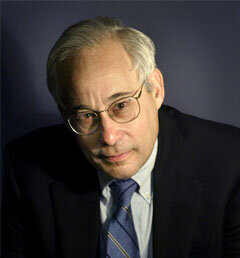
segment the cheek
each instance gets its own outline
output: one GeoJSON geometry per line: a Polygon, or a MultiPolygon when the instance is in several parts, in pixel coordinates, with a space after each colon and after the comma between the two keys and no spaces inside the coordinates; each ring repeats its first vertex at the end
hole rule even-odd
{"type": "Polygon", "coordinates": [[[158,134],[158,113],[156,109],[150,109],[148,108],[144,110],[143,111],[143,107],[142,110],[134,125],[135,126],[131,128],[132,135],[138,143],[139,148],[147,150],[150,149],[155,142],[156,138],[158,134]]]}
{"type": "Polygon", "coordinates": [[[148,149],[150,148],[151,149],[157,137],[159,128],[158,119],[158,111],[154,103],[152,101],[145,106],[145,109],[142,109],[142,117],[140,129],[141,129],[141,140],[142,140],[144,144],[144,148],[148,149]]]}
{"type": "Polygon", "coordinates": [[[79,136],[77,135],[75,136],[78,146],[79,144],[79,146],[81,150],[85,155],[86,156],[88,156],[91,150],[94,148],[93,143],[93,142],[90,137],[87,138],[83,136],[79,136]]]}
{"type": "Polygon", "coordinates": [[[156,130],[158,130],[158,109],[157,109],[155,104],[152,100],[152,98],[149,98],[148,100],[142,108],[141,111],[141,125],[142,123],[141,128],[144,128],[147,132],[148,135],[154,135],[156,134],[156,130]]]}

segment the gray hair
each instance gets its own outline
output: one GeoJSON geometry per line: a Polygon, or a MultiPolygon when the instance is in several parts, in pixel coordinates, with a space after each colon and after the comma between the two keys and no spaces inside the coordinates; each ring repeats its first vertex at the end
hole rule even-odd
{"type": "Polygon", "coordinates": [[[64,103],[61,91],[60,72],[63,62],[78,52],[88,47],[93,47],[101,43],[106,39],[117,39],[122,45],[131,60],[133,65],[133,69],[137,71],[139,81],[142,82],[145,80],[145,85],[148,91],[151,91],[151,85],[147,79],[156,66],[155,59],[155,46],[151,39],[143,33],[133,28],[127,27],[124,26],[119,19],[104,17],[96,17],[98,18],[81,21],[75,24],[66,29],[52,48],[48,57],[47,68],[47,82],[48,88],[53,97],[60,108],[64,110],[64,103]]]}

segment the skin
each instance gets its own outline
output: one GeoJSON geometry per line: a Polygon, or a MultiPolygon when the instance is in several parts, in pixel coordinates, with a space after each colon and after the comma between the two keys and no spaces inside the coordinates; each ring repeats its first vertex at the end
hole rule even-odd
{"type": "MultiPolygon", "coordinates": [[[[164,98],[164,90],[162,73],[156,68],[149,77],[149,82],[154,86],[150,93],[143,87],[142,95],[139,100],[140,106],[140,114],[136,119],[128,123],[122,124],[116,122],[111,119],[106,112],[100,113],[100,123],[99,128],[94,134],[86,136],[80,136],[75,134],[75,138],[83,153],[92,165],[106,174],[111,177],[119,179],[125,179],[133,176],[148,159],[153,149],[154,144],[158,134],[158,110],[161,106],[164,98]]],[[[82,51],[73,58],[67,61],[62,73],[62,84],[66,86],[64,89],[68,97],[68,111],[76,106],[81,105],[90,109],[99,111],[107,109],[112,102],[120,98],[113,95],[120,93],[129,93],[125,96],[130,96],[140,88],[141,84],[138,80],[137,72],[133,70],[131,60],[119,42],[115,40],[105,40],[101,45],[82,51]]]]}

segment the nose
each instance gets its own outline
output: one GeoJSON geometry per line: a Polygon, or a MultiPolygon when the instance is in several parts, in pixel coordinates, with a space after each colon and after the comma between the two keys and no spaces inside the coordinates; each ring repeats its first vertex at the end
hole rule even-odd
{"type": "Polygon", "coordinates": [[[122,133],[119,127],[119,123],[116,122],[111,119],[106,112],[100,114],[99,128],[100,136],[100,140],[102,144],[107,144],[105,145],[111,146],[115,145],[120,139],[122,137],[122,133]]]}

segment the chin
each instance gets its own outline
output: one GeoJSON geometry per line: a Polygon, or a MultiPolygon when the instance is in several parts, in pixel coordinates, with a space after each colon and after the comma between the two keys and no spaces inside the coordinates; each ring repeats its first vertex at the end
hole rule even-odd
{"type": "Polygon", "coordinates": [[[107,175],[113,178],[118,179],[126,179],[132,177],[138,170],[139,169],[132,167],[127,166],[129,165],[109,164],[108,166],[104,165],[103,166],[99,166],[99,169],[105,173],[107,175]]]}
{"type": "Polygon", "coordinates": [[[114,171],[108,172],[110,171],[104,171],[104,173],[112,178],[117,179],[127,179],[133,176],[135,173],[128,173],[124,172],[114,171]]]}

